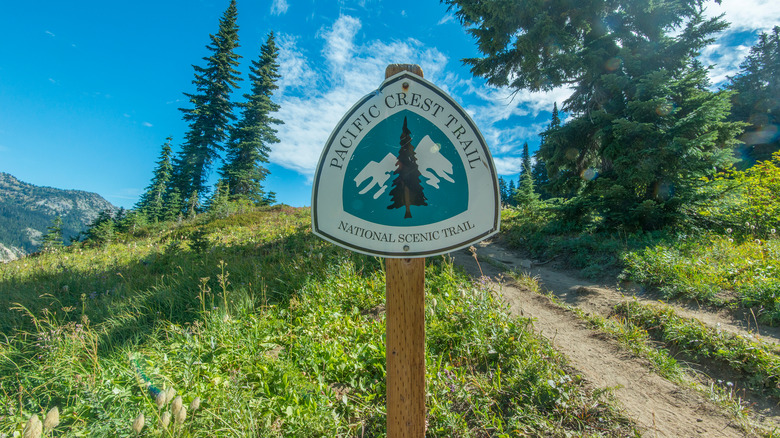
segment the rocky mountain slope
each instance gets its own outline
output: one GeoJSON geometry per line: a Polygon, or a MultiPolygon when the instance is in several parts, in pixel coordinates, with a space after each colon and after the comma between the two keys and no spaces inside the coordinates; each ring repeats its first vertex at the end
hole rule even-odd
{"type": "Polygon", "coordinates": [[[65,242],[85,229],[90,222],[102,211],[108,209],[115,211],[115,207],[98,194],[75,190],[66,190],[37,186],[20,181],[10,174],[0,172],[0,262],[12,260],[36,250],[43,236],[56,217],[60,216],[63,222],[62,233],[65,242]]]}

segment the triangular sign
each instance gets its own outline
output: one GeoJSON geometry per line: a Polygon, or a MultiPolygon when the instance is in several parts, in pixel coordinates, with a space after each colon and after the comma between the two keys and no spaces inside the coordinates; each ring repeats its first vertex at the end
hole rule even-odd
{"type": "Polygon", "coordinates": [[[320,237],[351,250],[371,255],[399,258],[423,257],[447,253],[470,245],[498,232],[500,207],[497,179],[492,158],[482,135],[466,111],[446,93],[420,76],[404,71],[386,79],[376,91],[360,99],[343,117],[330,136],[319,159],[313,184],[312,205],[313,232],[320,237]]]}

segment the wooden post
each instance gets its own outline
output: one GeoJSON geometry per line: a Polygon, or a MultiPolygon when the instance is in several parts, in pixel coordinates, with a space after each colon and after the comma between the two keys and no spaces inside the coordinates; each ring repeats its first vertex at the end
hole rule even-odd
{"type": "MultiPolygon", "coordinates": [[[[425,404],[425,311],[424,283],[425,258],[413,258],[401,259],[387,258],[386,263],[386,342],[387,434],[388,438],[424,438],[426,413],[425,404]]],[[[418,75],[424,75],[419,65],[405,64],[391,64],[386,69],[386,78],[402,71],[409,71],[418,75]]]]}
{"type": "Polygon", "coordinates": [[[425,405],[425,325],[424,302],[424,280],[425,258],[411,258],[409,259],[386,259],[386,340],[387,434],[388,438],[420,438],[424,436],[426,412],[425,405]]]}

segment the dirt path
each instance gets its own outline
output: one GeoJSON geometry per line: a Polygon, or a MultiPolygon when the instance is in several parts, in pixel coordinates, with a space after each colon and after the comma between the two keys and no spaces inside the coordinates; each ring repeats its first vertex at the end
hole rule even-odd
{"type": "MultiPolygon", "coordinates": [[[[574,314],[555,305],[546,297],[522,288],[502,276],[502,266],[537,277],[543,289],[551,292],[567,303],[578,306],[586,312],[594,312],[607,316],[615,304],[626,299],[625,293],[607,285],[587,282],[548,266],[537,266],[498,244],[484,242],[476,247],[479,258],[493,262],[477,264],[469,251],[459,251],[453,254],[456,263],[464,267],[473,276],[485,275],[502,284],[501,291],[507,300],[513,313],[533,318],[535,330],[551,340],[555,347],[567,357],[570,363],[589,383],[602,388],[614,388],[613,394],[626,413],[640,424],[648,437],[738,437],[749,436],[722,410],[693,389],[680,387],[652,372],[649,362],[633,355],[614,341],[591,329],[574,314]]],[[[679,307],[679,314],[696,317],[708,324],[744,334],[748,327],[725,314],[679,307]]],[[[767,419],[777,418],[776,407],[766,403],[757,408],[767,419]]],[[[772,342],[778,342],[777,334],[762,332],[762,339],[772,342]]],[[[639,299],[655,300],[639,291],[632,290],[639,293],[639,299]]]]}

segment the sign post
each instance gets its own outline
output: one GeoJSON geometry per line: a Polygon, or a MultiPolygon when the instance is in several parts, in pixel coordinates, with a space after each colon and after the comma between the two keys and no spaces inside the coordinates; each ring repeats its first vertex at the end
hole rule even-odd
{"type": "Polygon", "coordinates": [[[444,254],[470,245],[498,232],[500,203],[496,174],[491,156],[483,137],[467,113],[449,95],[424,79],[422,70],[418,65],[392,64],[387,67],[385,80],[377,90],[358,101],[341,120],[330,136],[317,165],[312,194],[312,227],[315,235],[353,251],[386,258],[386,309],[387,435],[391,438],[419,438],[425,435],[425,336],[424,285],[425,257],[444,254]]]}
{"type": "MultiPolygon", "coordinates": [[[[425,301],[424,296],[425,258],[409,258],[405,259],[387,258],[386,263],[386,345],[387,398],[386,403],[388,437],[423,437],[425,433],[425,301]]],[[[391,64],[386,68],[385,79],[403,71],[410,71],[423,78],[422,69],[416,65],[391,64]]]]}

